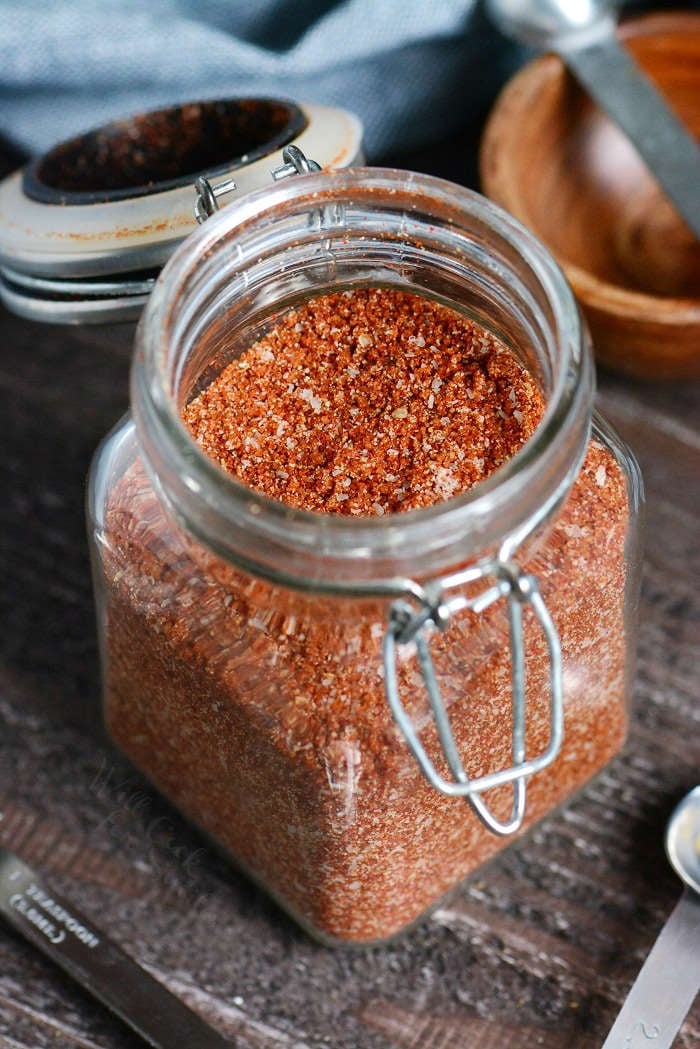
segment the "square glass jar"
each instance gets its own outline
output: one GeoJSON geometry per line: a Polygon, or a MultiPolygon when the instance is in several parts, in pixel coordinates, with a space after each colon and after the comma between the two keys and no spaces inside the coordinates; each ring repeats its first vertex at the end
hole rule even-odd
{"type": "Polygon", "coordinates": [[[395,170],[359,169],[307,176],[249,196],[209,221],[183,244],[164,270],[138,327],[132,384],[132,414],[109,436],[96,457],[91,476],[90,513],[108,729],[119,748],[186,814],[312,933],[326,942],[365,943],[386,939],[405,928],[515,835],[564,801],[614,756],[624,742],[638,583],[637,520],[642,488],[634,458],[601,419],[592,424],[593,372],[586,333],[571,292],[548,252],[519,224],[482,197],[441,180],[395,170]],[[497,335],[535,378],[547,407],[537,431],[511,460],[475,488],[425,509],[370,518],[349,518],[294,509],[247,488],[205,456],[181,422],[183,407],[293,306],[325,291],[379,286],[421,294],[460,311],[497,335]]]}

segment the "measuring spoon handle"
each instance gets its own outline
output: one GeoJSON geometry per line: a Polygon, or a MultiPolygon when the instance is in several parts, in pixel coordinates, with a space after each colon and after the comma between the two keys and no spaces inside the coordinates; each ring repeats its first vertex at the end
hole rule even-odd
{"type": "Polygon", "coordinates": [[[8,850],[0,847],[0,915],[15,929],[123,1020],[154,1049],[234,1049],[233,1045],[210,1026],[142,968],[68,901],[46,888],[35,871],[8,850]]]}
{"type": "Polygon", "coordinates": [[[700,896],[687,888],[656,941],[633,985],[612,1028],[601,1049],[669,1049],[700,987],[700,896]]]}
{"type": "Polygon", "coordinates": [[[608,116],[622,129],[633,144],[690,229],[700,238],[700,147],[668,106],[656,87],[612,34],[582,47],[561,43],[556,49],[563,61],[608,116]]]}

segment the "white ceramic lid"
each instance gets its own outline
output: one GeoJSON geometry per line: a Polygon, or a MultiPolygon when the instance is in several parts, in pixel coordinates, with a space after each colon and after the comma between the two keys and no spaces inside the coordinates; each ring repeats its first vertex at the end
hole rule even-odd
{"type": "MultiPolygon", "coordinates": [[[[65,167],[67,187],[36,184],[36,174],[67,147],[65,164],[74,163],[80,140],[60,145],[23,171],[16,172],[0,183],[0,297],[9,309],[35,320],[76,323],[128,320],[139,314],[159,270],[177,245],[196,228],[194,187],[198,175],[205,175],[213,187],[233,178],[237,187],[219,198],[221,207],[272,181],[272,171],[284,165],[283,149],[291,143],[322,168],[341,168],[362,161],[362,127],[357,117],[343,110],[322,106],[262,100],[230,100],[219,103],[191,103],[192,107],[207,105],[284,105],[293,113],[292,134],[279,144],[280,133],[268,152],[263,141],[257,149],[210,168],[141,186],[85,193],[73,192],[70,183],[81,176],[71,168],[65,167]]],[[[98,130],[89,134],[93,151],[98,130]]],[[[110,133],[120,122],[105,126],[110,133]]],[[[133,137],[128,119],[123,125],[133,137]]]]}

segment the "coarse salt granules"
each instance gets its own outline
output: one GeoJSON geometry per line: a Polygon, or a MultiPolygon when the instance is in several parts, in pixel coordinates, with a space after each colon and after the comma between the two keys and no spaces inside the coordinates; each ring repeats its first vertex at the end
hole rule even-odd
{"type": "Polygon", "coordinates": [[[418,295],[387,288],[370,288],[315,297],[285,315],[264,337],[230,365],[184,410],[184,419],[198,443],[215,460],[244,483],[290,505],[308,510],[355,515],[381,515],[422,507],[458,494],[490,475],[517,451],[534,430],[544,409],[538,388],[509,349],[481,326],[445,306],[418,295]]]}
{"type": "MultiPolygon", "coordinates": [[[[299,592],[255,578],[218,557],[180,526],[159,499],[138,456],[110,487],[100,545],[104,599],[106,719],[113,739],[161,790],[312,931],[326,940],[363,943],[384,939],[403,929],[505,843],[485,828],[462,800],[443,797],[425,781],[392,719],[384,691],[381,648],[389,601],[299,592]]],[[[542,416],[541,396],[509,350],[472,322],[423,298],[385,288],[309,300],[283,319],[186,407],[185,421],[207,452],[251,487],[304,508],[370,516],[433,503],[479,482],[519,448],[542,416]]],[[[625,475],[607,446],[594,439],[567,501],[522,553],[522,569],[534,573],[561,640],[565,696],[565,740],[556,762],[528,781],[528,826],[567,798],[619,750],[625,735],[625,546],[629,516],[625,475]]],[[[440,685],[467,774],[479,776],[511,763],[511,669],[506,614],[500,601],[479,615],[463,611],[429,641],[440,685]]],[[[549,657],[530,610],[524,610],[527,669],[527,753],[540,754],[549,739],[549,657]]],[[[438,739],[411,644],[401,647],[397,672],[400,694],[433,761],[438,761],[438,739]]],[[[510,810],[510,792],[502,788],[487,799],[501,817],[510,810]]]]}

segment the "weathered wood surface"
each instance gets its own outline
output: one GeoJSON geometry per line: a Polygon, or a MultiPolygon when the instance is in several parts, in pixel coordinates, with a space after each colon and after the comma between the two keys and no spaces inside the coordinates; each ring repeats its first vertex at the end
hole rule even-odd
{"type": "MultiPolygon", "coordinates": [[[[672,806],[700,777],[700,714],[698,674],[700,599],[700,387],[648,387],[602,377],[600,404],[638,452],[649,488],[647,537],[633,731],[624,753],[578,799],[485,869],[409,936],[392,946],[359,951],[330,951],[313,944],[239,875],[226,866],[108,745],[100,726],[95,638],[83,520],[84,479],[93,447],[126,407],[129,334],[125,329],[43,328],[2,313],[0,374],[4,425],[0,451],[2,586],[0,693],[0,838],[44,871],[51,882],[242,1049],[397,1049],[594,1049],[602,1039],[680,889],[662,854],[662,830],[672,806]]],[[[7,1049],[134,1049],[140,1042],[12,932],[0,933],[0,1046],[7,1049]]],[[[676,1043],[686,1049],[700,1045],[700,1009],[697,1002],[676,1043]]]]}

